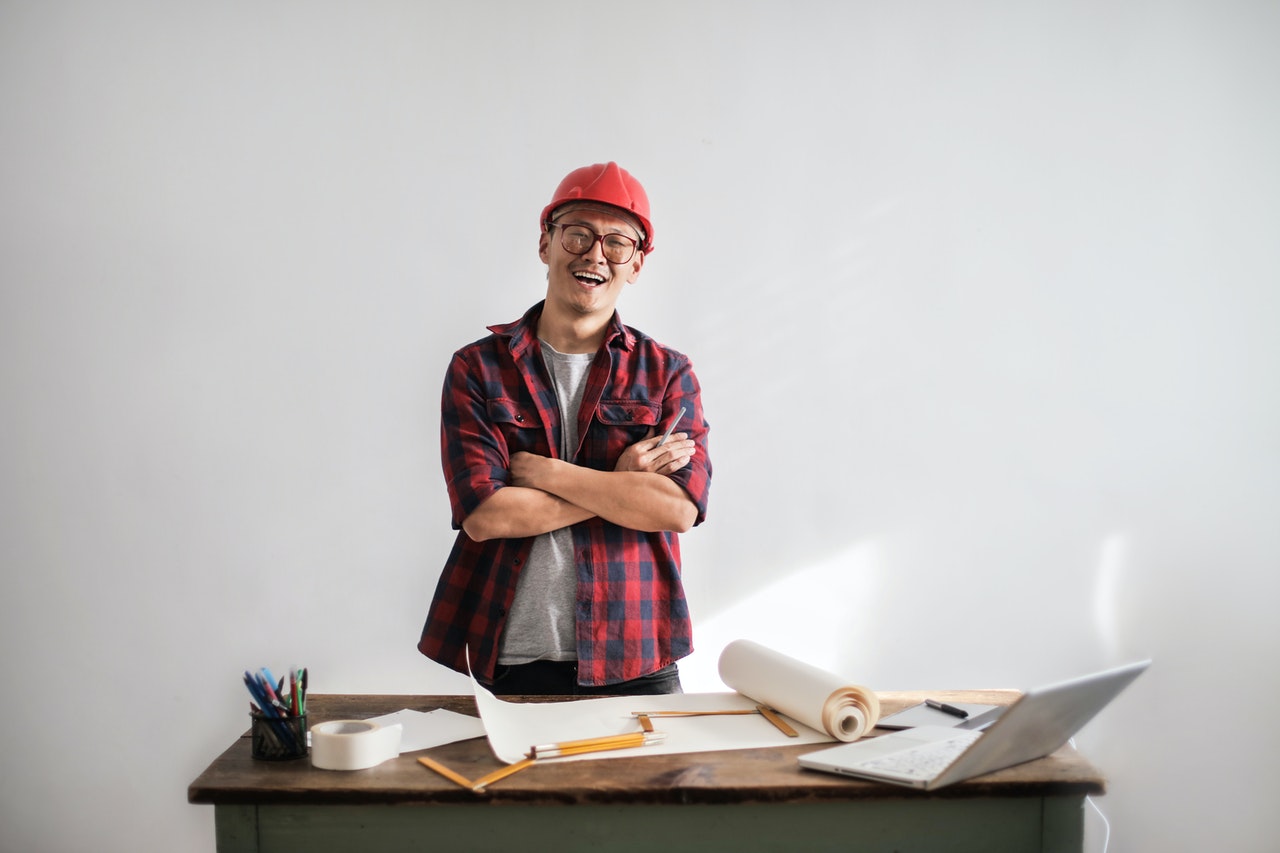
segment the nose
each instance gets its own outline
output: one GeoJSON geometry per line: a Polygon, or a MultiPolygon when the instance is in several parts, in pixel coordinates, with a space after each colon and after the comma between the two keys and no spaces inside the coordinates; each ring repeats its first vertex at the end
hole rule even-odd
{"type": "Polygon", "coordinates": [[[583,256],[594,263],[607,262],[603,250],[603,245],[604,235],[596,235],[594,239],[583,256]]]}

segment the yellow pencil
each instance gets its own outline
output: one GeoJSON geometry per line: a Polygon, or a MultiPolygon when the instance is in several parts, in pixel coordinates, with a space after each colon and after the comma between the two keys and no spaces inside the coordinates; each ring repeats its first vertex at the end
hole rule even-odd
{"type": "Polygon", "coordinates": [[[632,717],[683,717],[717,715],[754,715],[760,712],[753,709],[735,709],[733,710],[714,710],[662,711],[631,712],[632,717]]]}
{"type": "Polygon", "coordinates": [[[665,732],[640,732],[533,746],[528,754],[531,759],[547,758],[652,745],[665,740],[665,732]]]}
{"type": "Polygon", "coordinates": [[[531,758],[525,758],[508,766],[492,772],[475,781],[471,786],[472,790],[478,792],[482,790],[488,785],[533,765],[535,761],[531,758]]]}
{"type": "Polygon", "coordinates": [[[424,756],[418,758],[419,763],[465,788],[469,789],[473,789],[473,783],[464,777],[450,769],[429,758],[424,756]]]}
{"type": "Polygon", "coordinates": [[[419,759],[420,761],[461,784],[465,783],[473,791],[479,792],[489,785],[531,766],[541,759],[561,757],[650,745],[663,741],[667,735],[657,732],[637,732],[620,735],[607,736],[557,743],[532,746],[526,758],[492,772],[472,782],[468,782],[445,768],[432,762],[428,764],[429,759],[419,759]]]}

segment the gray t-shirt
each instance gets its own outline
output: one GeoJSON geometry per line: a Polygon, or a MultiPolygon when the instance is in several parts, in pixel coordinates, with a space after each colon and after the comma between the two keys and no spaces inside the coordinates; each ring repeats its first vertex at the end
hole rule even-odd
{"type": "MultiPolygon", "coordinates": [[[[499,664],[518,665],[538,660],[568,661],[577,659],[576,638],[576,606],[577,578],[572,531],[567,526],[535,538],[526,566],[521,573],[500,644],[499,664]]],[[[560,412],[562,442],[560,458],[570,460],[577,447],[577,418],[594,353],[561,354],[544,341],[541,345],[544,361],[552,378],[560,412]]]]}

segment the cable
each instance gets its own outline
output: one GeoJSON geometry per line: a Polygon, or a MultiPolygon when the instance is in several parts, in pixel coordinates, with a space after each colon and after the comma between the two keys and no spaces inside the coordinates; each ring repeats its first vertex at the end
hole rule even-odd
{"type": "MultiPolygon", "coordinates": [[[[1111,829],[1109,821],[1105,814],[1097,804],[1092,797],[1085,797],[1086,801],[1102,821],[1104,829],[1103,843],[1101,853],[1107,853],[1109,845],[1111,829]]],[[[1076,749],[1075,738],[1069,738],[1068,743],[1072,749],[1076,749]]]]}
{"type": "Polygon", "coordinates": [[[1106,853],[1109,846],[1110,832],[1110,826],[1109,821],[1098,805],[1094,801],[1092,797],[1086,797],[1086,801],[1094,810],[1101,819],[1105,830],[1102,849],[1102,853],[1106,853]]]}

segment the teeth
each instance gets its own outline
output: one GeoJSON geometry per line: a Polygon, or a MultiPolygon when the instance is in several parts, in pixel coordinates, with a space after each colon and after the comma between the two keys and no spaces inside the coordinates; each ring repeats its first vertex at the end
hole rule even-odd
{"type": "Polygon", "coordinates": [[[603,283],[604,277],[589,273],[579,273],[575,276],[581,281],[589,281],[595,283],[603,283]]]}

